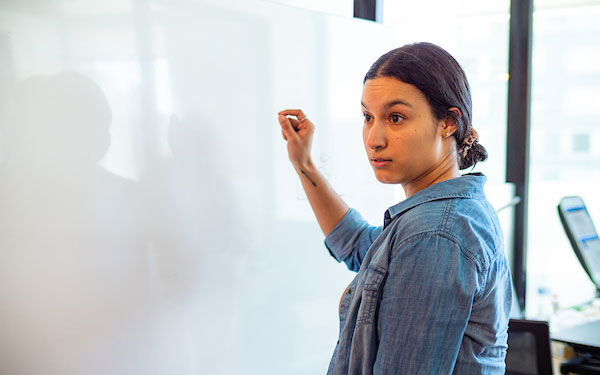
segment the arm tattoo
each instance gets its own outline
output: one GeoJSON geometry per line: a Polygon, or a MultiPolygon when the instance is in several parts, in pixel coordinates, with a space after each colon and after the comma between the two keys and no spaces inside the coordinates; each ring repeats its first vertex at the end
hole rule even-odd
{"type": "Polygon", "coordinates": [[[307,174],[301,169],[300,168],[301,173],[311,182],[314,187],[317,187],[317,184],[312,180],[308,174],[307,174]]]}

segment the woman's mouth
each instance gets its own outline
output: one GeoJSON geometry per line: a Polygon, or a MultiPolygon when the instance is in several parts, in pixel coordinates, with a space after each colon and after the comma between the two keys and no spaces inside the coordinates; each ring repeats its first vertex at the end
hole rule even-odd
{"type": "Polygon", "coordinates": [[[373,158],[369,161],[371,161],[371,165],[375,168],[382,168],[388,165],[392,161],[389,159],[377,158],[373,158]]]}

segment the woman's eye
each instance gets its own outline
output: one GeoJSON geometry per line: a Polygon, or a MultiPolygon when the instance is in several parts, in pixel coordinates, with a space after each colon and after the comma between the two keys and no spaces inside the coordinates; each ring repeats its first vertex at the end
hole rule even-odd
{"type": "Polygon", "coordinates": [[[401,115],[396,114],[392,114],[390,117],[390,121],[393,123],[397,123],[404,119],[403,118],[401,115]]]}
{"type": "Polygon", "coordinates": [[[366,122],[369,122],[371,120],[371,116],[368,114],[364,113],[363,115],[366,122]]]}

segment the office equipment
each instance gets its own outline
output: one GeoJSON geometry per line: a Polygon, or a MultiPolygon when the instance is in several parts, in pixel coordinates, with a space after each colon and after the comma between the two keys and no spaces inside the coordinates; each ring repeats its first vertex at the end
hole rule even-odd
{"type": "Polygon", "coordinates": [[[506,374],[511,375],[552,375],[552,361],[549,332],[549,324],[545,321],[541,321],[518,319],[512,319],[509,321],[508,340],[508,346],[506,358],[506,374]]]}
{"type": "Polygon", "coordinates": [[[577,374],[600,374],[600,320],[569,328],[552,334],[552,340],[562,342],[572,347],[576,353],[576,357],[561,364],[561,373],[566,374],[570,373],[577,374]]]}
{"type": "Polygon", "coordinates": [[[584,202],[580,197],[574,196],[562,198],[558,206],[558,211],[561,222],[574,251],[582,266],[596,287],[597,292],[600,296],[600,238],[594,226],[593,222],[584,202]]]}
{"type": "MultiPolygon", "coordinates": [[[[574,251],[583,268],[590,278],[596,288],[596,292],[600,297],[600,239],[594,225],[591,217],[582,198],[577,196],[563,197],[558,206],[558,211],[561,222],[574,251]]],[[[563,342],[573,347],[577,354],[575,358],[561,364],[561,373],[566,374],[570,373],[581,374],[600,374],[600,320],[561,331],[552,335],[553,340],[563,342]]]]}

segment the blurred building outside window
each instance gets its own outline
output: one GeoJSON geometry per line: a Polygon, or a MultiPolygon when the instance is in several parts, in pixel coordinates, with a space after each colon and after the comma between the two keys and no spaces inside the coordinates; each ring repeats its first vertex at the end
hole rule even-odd
{"type": "Polygon", "coordinates": [[[531,318],[552,319],[556,309],[564,309],[591,301],[594,297],[594,287],[579,263],[560,223],[557,206],[563,196],[579,195],[583,198],[596,225],[600,222],[600,199],[598,192],[600,176],[600,108],[597,104],[600,94],[600,66],[597,62],[600,56],[600,1],[563,1],[539,0],[534,2],[533,35],[531,133],[530,144],[530,191],[529,204],[526,314],[531,318]]]}

